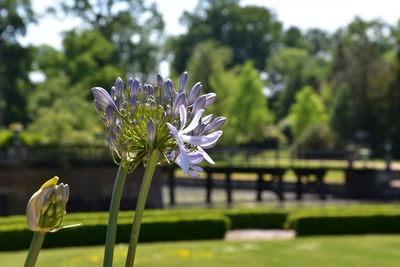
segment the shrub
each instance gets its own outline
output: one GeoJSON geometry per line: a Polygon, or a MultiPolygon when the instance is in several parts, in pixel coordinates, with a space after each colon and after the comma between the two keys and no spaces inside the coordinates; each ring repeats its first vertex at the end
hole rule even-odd
{"type": "Polygon", "coordinates": [[[295,230],[298,236],[315,235],[333,235],[356,234],[389,233],[400,233],[400,210],[398,207],[390,206],[385,206],[381,207],[377,206],[354,206],[344,208],[342,207],[318,208],[310,209],[310,208],[291,214],[288,218],[286,226],[295,230]]]}

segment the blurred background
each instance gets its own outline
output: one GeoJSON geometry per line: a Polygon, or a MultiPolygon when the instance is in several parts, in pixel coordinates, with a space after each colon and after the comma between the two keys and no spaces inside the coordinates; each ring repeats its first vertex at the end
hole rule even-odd
{"type": "MultiPolygon", "coordinates": [[[[254,188],[280,190],[279,199],[284,199],[282,191],[297,192],[297,197],[310,190],[295,183],[307,183],[302,177],[315,176],[317,185],[322,179],[324,193],[317,188],[320,198],[333,197],[367,198],[397,200],[400,195],[397,190],[400,148],[400,20],[396,11],[400,6],[392,1],[338,1],[329,3],[318,1],[283,1],[193,0],[189,1],[81,0],[58,1],[42,0],[3,0],[0,7],[0,180],[3,185],[0,194],[2,214],[17,213],[24,210],[10,208],[17,189],[23,202],[30,195],[21,188],[24,181],[32,181],[32,186],[41,184],[41,176],[63,173],[70,178],[71,172],[84,173],[78,166],[86,167],[85,175],[96,180],[95,168],[101,166],[113,167],[107,150],[102,126],[95,112],[90,89],[97,85],[109,90],[118,75],[125,80],[132,76],[153,84],[157,72],[176,81],[184,70],[189,72],[189,86],[201,80],[205,92],[215,92],[218,97],[210,112],[228,118],[219,147],[211,152],[221,170],[209,169],[200,181],[173,179],[184,175],[169,169],[161,173],[159,194],[165,193],[155,208],[167,203],[175,204],[173,186],[215,186],[230,190],[232,178],[234,188],[251,189],[251,193],[236,197],[254,201],[254,188]],[[318,169],[324,174],[314,172],[299,173],[295,168],[318,169]],[[350,168],[361,169],[362,173],[347,173],[350,168]],[[269,169],[280,168],[279,176],[269,169]],[[213,177],[225,181],[208,182],[213,177]],[[367,189],[358,192],[359,183],[367,189]],[[269,176],[265,185],[263,174],[269,176]],[[233,167],[243,168],[233,172],[233,167]],[[253,172],[249,167],[259,168],[253,172]],[[357,175],[370,178],[359,179],[357,175]],[[163,185],[169,185],[169,192],[163,185]]],[[[104,185],[104,205],[87,206],[84,210],[105,209],[110,188],[104,185]]],[[[195,192],[185,188],[181,193],[191,198],[195,192]]],[[[204,203],[204,194],[201,189],[197,203],[204,203]]],[[[82,200],[77,200],[76,207],[83,207],[82,200]]]]}
{"type": "MultiPolygon", "coordinates": [[[[197,179],[186,176],[175,165],[157,168],[146,207],[159,210],[146,210],[139,242],[193,240],[189,242],[158,243],[139,246],[138,266],[267,266],[330,266],[399,266],[400,254],[400,2],[391,0],[343,0],[329,1],[307,0],[184,0],[0,0],[0,241],[0,266],[22,266],[33,233],[26,227],[25,209],[28,200],[44,181],[56,175],[70,186],[71,193],[64,225],[82,223],[81,227],[69,228],[47,236],[45,247],[72,247],[44,250],[39,258],[38,266],[99,266],[101,262],[111,194],[117,167],[112,161],[106,144],[105,131],[94,109],[91,87],[99,86],[109,90],[118,76],[125,81],[130,77],[139,77],[143,82],[155,84],[156,72],[177,83],[182,72],[189,71],[189,88],[198,81],[202,81],[204,93],[216,92],[217,100],[208,112],[228,118],[219,145],[209,151],[216,164],[203,166],[205,170],[197,179]],[[224,238],[235,241],[192,241],[224,238]],[[258,241],[277,238],[283,241],[258,241]]],[[[143,169],[139,168],[128,177],[121,204],[117,243],[127,243],[143,169]]],[[[119,244],[115,252],[115,265],[120,266],[125,261],[126,245],[119,244]]]]}

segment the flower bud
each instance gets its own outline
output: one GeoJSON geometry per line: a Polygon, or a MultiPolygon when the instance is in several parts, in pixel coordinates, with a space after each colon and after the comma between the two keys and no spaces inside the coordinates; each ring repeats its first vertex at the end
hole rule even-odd
{"type": "Polygon", "coordinates": [[[115,110],[117,109],[115,104],[113,100],[106,90],[100,87],[93,87],[92,90],[93,95],[100,111],[105,112],[106,108],[109,106],[110,106],[115,110]]]}
{"type": "Polygon", "coordinates": [[[181,75],[180,80],[179,89],[179,93],[184,92],[186,90],[186,86],[188,81],[188,74],[189,73],[185,72],[181,75]]]}
{"type": "Polygon", "coordinates": [[[55,230],[60,227],[66,210],[66,206],[69,196],[69,189],[68,185],[61,183],[57,185],[59,177],[54,177],[42,185],[42,186],[30,199],[27,206],[27,222],[30,229],[34,231],[38,231],[47,232],[55,230]]]}
{"type": "Polygon", "coordinates": [[[196,114],[198,110],[203,109],[205,108],[206,102],[206,96],[203,95],[203,96],[197,98],[195,102],[194,101],[192,110],[191,117],[192,119],[195,114],[196,114]]]}
{"type": "Polygon", "coordinates": [[[200,96],[202,88],[202,86],[200,82],[197,82],[192,88],[190,92],[188,101],[190,106],[199,96],[200,96]]]}
{"type": "MultiPolygon", "coordinates": [[[[174,100],[176,96],[176,92],[175,90],[173,81],[169,79],[167,79],[164,84],[163,89],[165,92],[163,94],[164,97],[168,95],[174,100]]],[[[167,103],[167,101],[164,102],[167,103]]]]}
{"type": "Polygon", "coordinates": [[[159,91],[162,87],[163,85],[163,79],[161,75],[159,74],[157,74],[156,77],[157,87],[159,91]]]}
{"type": "Polygon", "coordinates": [[[178,114],[180,105],[184,105],[186,108],[186,92],[180,92],[176,97],[174,101],[172,109],[172,113],[171,116],[174,117],[178,114]]]}
{"type": "Polygon", "coordinates": [[[214,93],[209,93],[207,94],[206,95],[206,106],[204,107],[207,107],[214,103],[216,98],[216,94],[214,93]]]}
{"type": "Polygon", "coordinates": [[[121,78],[119,77],[118,77],[115,82],[115,94],[117,98],[121,97],[123,95],[124,85],[124,84],[121,78]]]}
{"type": "Polygon", "coordinates": [[[135,80],[130,79],[129,81],[128,79],[128,84],[127,84],[129,92],[130,92],[130,96],[136,99],[138,98],[139,91],[140,87],[140,80],[137,78],[133,79],[135,80]]]}
{"type": "Polygon", "coordinates": [[[220,130],[225,123],[226,120],[227,119],[221,116],[216,118],[205,128],[204,134],[207,134],[220,130]]]}
{"type": "Polygon", "coordinates": [[[152,118],[150,118],[147,123],[146,127],[147,133],[147,138],[150,144],[152,144],[154,143],[154,139],[156,134],[156,129],[155,124],[152,118]]]}

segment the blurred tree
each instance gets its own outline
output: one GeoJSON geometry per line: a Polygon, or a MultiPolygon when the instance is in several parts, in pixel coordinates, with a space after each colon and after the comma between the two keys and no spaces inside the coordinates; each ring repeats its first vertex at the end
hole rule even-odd
{"type": "Polygon", "coordinates": [[[292,133],[295,138],[299,138],[308,126],[315,124],[328,122],[328,115],[322,100],[314,91],[310,86],[304,86],[300,91],[296,93],[295,101],[290,108],[290,112],[288,116],[292,133]]]}
{"type": "Polygon", "coordinates": [[[344,83],[350,89],[354,104],[352,109],[355,117],[352,126],[369,134],[372,147],[376,148],[383,145],[384,140],[380,134],[377,126],[382,118],[374,111],[377,104],[373,97],[382,90],[383,82],[382,78],[388,70],[388,63],[384,60],[383,55],[394,47],[389,43],[389,38],[387,25],[378,20],[367,21],[357,18],[346,27],[336,32],[334,36],[334,42],[336,50],[332,68],[333,71],[331,75],[339,88],[344,83]]]}
{"type": "Polygon", "coordinates": [[[63,42],[64,52],[64,57],[68,59],[65,63],[64,67],[65,73],[68,76],[71,86],[78,83],[90,93],[89,89],[95,86],[107,87],[107,85],[111,86],[114,82],[116,77],[125,74],[123,70],[119,69],[117,65],[113,64],[112,58],[115,52],[115,49],[112,43],[108,41],[105,37],[96,30],[88,30],[79,32],[74,30],[65,33],[63,42]]]}
{"type": "Polygon", "coordinates": [[[345,146],[354,138],[357,127],[357,117],[355,113],[354,106],[354,98],[350,89],[346,86],[341,86],[338,90],[333,102],[330,117],[331,125],[333,129],[337,134],[339,138],[340,143],[345,146]]]}
{"type": "Polygon", "coordinates": [[[328,72],[327,65],[323,58],[310,55],[305,49],[293,48],[282,48],[270,58],[267,65],[268,81],[268,87],[270,88],[277,99],[274,106],[276,110],[278,119],[284,118],[287,114],[297,92],[306,85],[309,85],[318,88],[320,83],[326,76],[328,72]]]}
{"type": "Polygon", "coordinates": [[[50,78],[42,84],[38,84],[38,90],[30,98],[29,110],[32,117],[33,122],[28,126],[27,133],[37,135],[42,137],[40,141],[43,144],[56,144],[60,145],[85,144],[91,144],[98,142],[95,130],[96,125],[99,124],[98,117],[95,112],[93,107],[93,103],[85,100],[86,91],[82,90],[82,86],[78,85],[71,87],[68,79],[64,76],[50,78]]]}
{"type": "Polygon", "coordinates": [[[193,84],[199,81],[203,82],[202,83],[204,92],[215,92],[217,86],[212,86],[210,83],[210,78],[226,70],[227,66],[232,60],[232,52],[229,48],[221,46],[215,41],[210,40],[203,42],[199,43],[194,49],[191,56],[188,61],[187,69],[189,74],[189,84],[193,84]]]}
{"type": "Polygon", "coordinates": [[[103,35],[106,40],[113,44],[114,50],[114,54],[107,60],[126,73],[130,73],[134,72],[145,79],[149,73],[155,72],[158,68],[157,64],[159,61],[158,44],[162,39],[162,35],[164,27],[164,23],[161,16],[158,12],[155,3],[149,6],[145,5],[144,0],[110,0],[106,1],[98,0],[75,0],[61,3],[65,13],[75,15],[81,19],[91,29],[96,30],[103,35]]]}
{"type": "Polygon", "coordinates": [[[306,31],[307,32],[303,35],[303,39],[305,44],[305,46],[311,55],[316,55],[330,59],[333,47],[332,46],[332,42],[330,37],[328,33],[320,29],[313,28],[306,31]]]}
{"type": "MultiPolygon", "coordinates": [[[[334,148],[336,144],[336,137],[330,128],[328,124],[324,123],[315,123],[317,124],[312,124],[307,127],[297,139],[295,144],[295,148],[300,152],[306,150],[329,150],[334,148]]],[[[319,155],[318,151],[314,151],[317,156],[319,155]]]]}
{"type": "Polygon", "coordinates": [[[253,6],[247,6],[243,7],[239,6],[239,1],[200,1],[198,6],[193,13],[185,12],[181,20],[188,27],[188,32],[177,37],[171,40],[169,48],[173,56],[172,68],[178,72],[183,72],[192,53],[194,48],[199,43],[209,39],[218,41],[221,45],[229,47],[233,52],[233,58],[232,65],[241,64],[250,59],[254,61],[254,66],[260,70],[264,69],[265,61],[277,47],[280,34],[281,24],[269,10],[263,7],[253,6]]]}
{"type": "Polygon", "coordinates": [[[260,79],[258,71],[256,70],[251,62],[247,62],[237,70],[237,79],[234,83],[234,88],[232,91],[232,103],[230,107],[229,115],[227,125],[225,128],[226,139],[231,141],[234,144],[244,144],[252,142],[257,142],[263,140],[263,131],[273,120],[273,115],[268,108],[266,95],[263,94],[264,85],[260,79]]]}
{"type": "Polygon", "coordinates": [[[304,47],[304,40],[300,29],[297,27],[291,26],[288,30],[283,33],[282,42],[284,46],[289,47],[301,48],[304,47]]]}
{"type": "Polygon", "coordinates": [[[35,17],[32,9],[30,0],[2,0],[0,6],[0,127],[14,121],[19,121],[26,122],[25,97],[28,90],[31,86],[28,74],[31,69],[32,49],[20,46],[17,42],[18,37],[25,34],[28,24],[35,21],[35,17]]]}

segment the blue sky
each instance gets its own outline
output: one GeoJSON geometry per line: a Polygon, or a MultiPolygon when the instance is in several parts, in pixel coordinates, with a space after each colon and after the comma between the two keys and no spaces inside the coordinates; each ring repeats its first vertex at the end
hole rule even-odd
{"type": "MultiPolygon", "coordinates": [[[[400,16],[400,1],[394,0],[321,0],[242,0],[241,5],[247,5],[251,4],[267,7],[273,11],[286,28],[293,25],[305,29],[313,27],[317,27],[332,32],[338,28],[347,24],[357,15],[365,19],[370,19],[379,18],[386,22],[393,24],[399,20],[400,16]]],[[[49,44],[60,49],[61,41],[60,31],[61,32],[80,25],[79,19],[59,19],[49,16],[39,20],[38,24],[29,27],[27,36],[20,40],[25,44],[49,44]]],[[[182,33],[185,29],[179,24],[179,19],[184,10],[193,11],[197,3],[197,0],[147,0],[149,2],[155,2],[161,12],[166,23],[166,30],[168,34],[174,35],[182,33]]],[[[43,12],[48,5],[54,2],[54,0],[33,0],[34,9],[39,12],[43,12]]]]}

